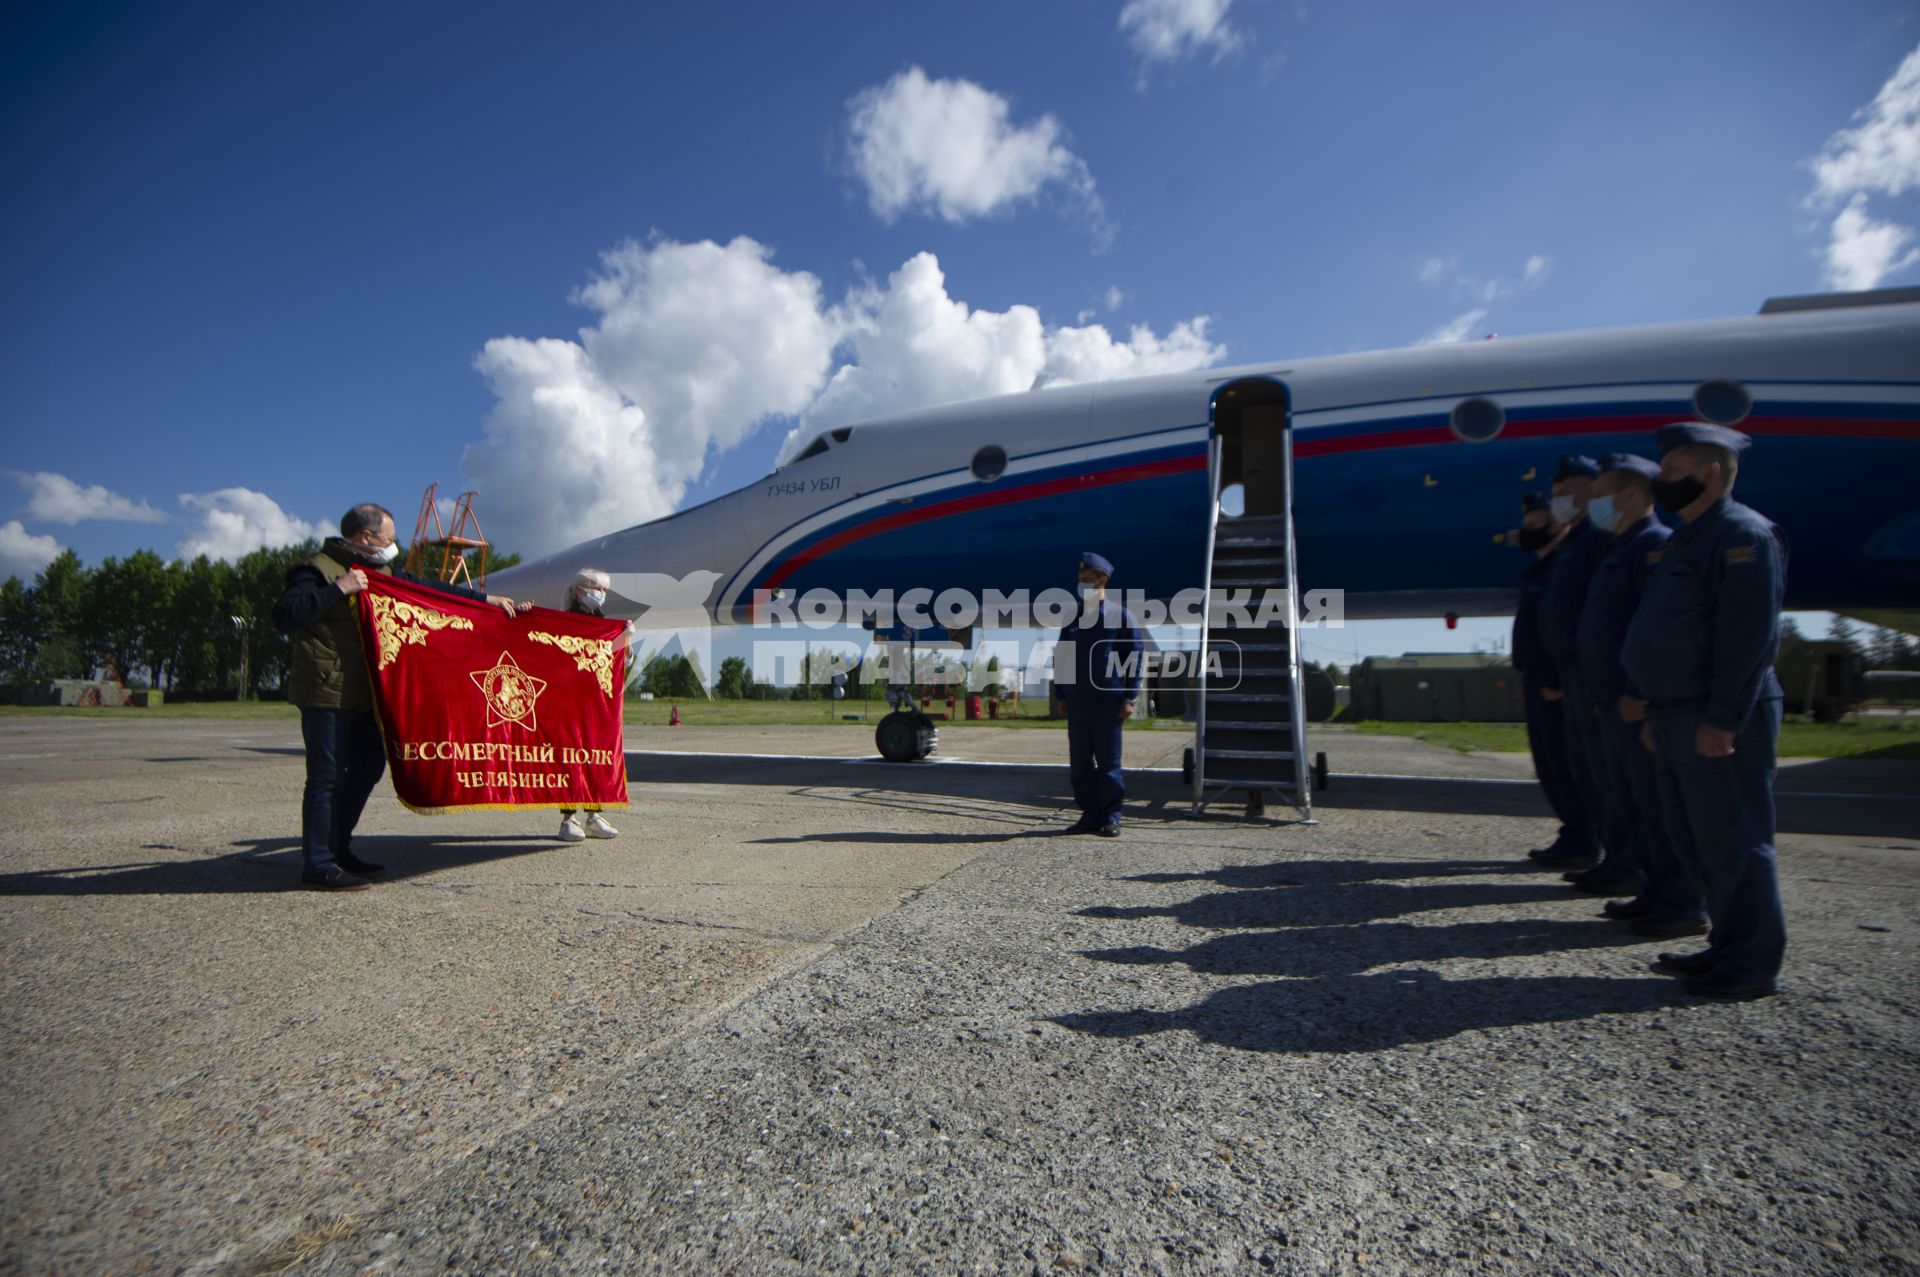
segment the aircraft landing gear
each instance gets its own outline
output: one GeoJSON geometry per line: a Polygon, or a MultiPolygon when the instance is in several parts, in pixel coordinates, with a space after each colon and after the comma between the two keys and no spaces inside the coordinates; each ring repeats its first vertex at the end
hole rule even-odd
{"type": "Polygon", "coordinates": [[[875,739],[878,750],[887,761],[902,762],[919,761],[931,755],[937,747],[937,727],[922,713],[896,710],[883,717],[876,728],[875,739]]]}

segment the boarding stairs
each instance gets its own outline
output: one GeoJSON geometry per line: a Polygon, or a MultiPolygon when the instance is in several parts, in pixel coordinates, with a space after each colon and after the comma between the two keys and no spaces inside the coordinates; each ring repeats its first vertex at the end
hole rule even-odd
{"type": "MultiPolygon", "coordinates": [[[[1310,823],[1312,770],[1308,761],[1300,656],[1295,639],[1299,608],[1291,501],[1291,429],[1280,429],[1263,442],[1267,472],[1255,513],[1230,518],[1216,511],[1210,525],[1207,579],[1209,612],[1202,634],[1191,774],[1193,815],[1239,790],[1246,794],[1248,815],[1263,815],[1269,799],[1288,804],[1310,823]],[[1230,614],[1229,604],[1239,601],[1241,615],[1230,614]]],[[[1212,469],[1218,491],[1218,439],[1212,469]]]]}

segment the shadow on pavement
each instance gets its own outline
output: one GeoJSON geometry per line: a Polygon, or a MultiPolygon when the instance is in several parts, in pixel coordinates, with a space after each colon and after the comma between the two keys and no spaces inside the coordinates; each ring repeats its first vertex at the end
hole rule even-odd
{"type": "Polygon", "coordinates": [[[1241,1050],[1310,1052],[1368,1051],[1444,1038],[1472,1029],[1579,1019],[1602,1014],[1644,1011],[1691,1000],[1660,977],[1545,976],[1448,979],[1423,965],[1464,958],[1492,959],[1643,945],[1651,958],[1658,948],[1603,920],[1498,919],[1426,925],[1387,920],[1427,911],[1572,898],[1559,880],[1473,881],[1476,876],[1516,873],[1513,863],[1481,860],[1435,861],[1345,859],[1226,867],[1205,872],[1144,874],[1126,880],[1151,883],[1212,882],[1232,888],[1164,906],[1096,906],[1078,911],[1080,916],[1117,919],[1160,918],[1223,932],[1183,948],[1134,946],[1082,951],[1088,960],[1134,966],[1182,966],[1208,976],[1271,976],[1284,978],[1216,990],[1196,1005],[1180,1010],[1097,1010],[1051,1017],[1063,1027],[1100,1037],[1124,1038],[1177,1030],[1241,1050]]]}
{"type": "MultiPolygon", "coordinates": [[[[268,894],[299,889],[299,842],[291,837],[238,841],[242,850],[212,857],[100,865],[0,874],[0,896],[78,896],[194,894],[268,894]]],[[[443,870],[569,847],[551,838],[466,836],[424,837],[364,835],[354,838],[355,855],[387,867],[375,884],[401,881],[443,870]]],[[[150,843],[143,850],[181,850],[167,845],[150,843]]]]}
{"type": "Polygon", "coordinates": [[[1679,990],[1675,982],[1657,977],[1496,977],[1450,981],[1427,969],[1410,969],[1367,975],[1343,975],[1269,981],[1219,990],[1195,1006],[1174,1012],[1100,1011],[1051,1017],[1065,1028],[1104,1038],[1129,1038],[1177,1030],[1189,1031],[1203,1040],[1239,1050],[1275,1052],[1363,1052],[1438,1040],[1476,1029],[1577,1020],[1606,1014],[1639,1013],[1694,1001],[1679,990]]]}

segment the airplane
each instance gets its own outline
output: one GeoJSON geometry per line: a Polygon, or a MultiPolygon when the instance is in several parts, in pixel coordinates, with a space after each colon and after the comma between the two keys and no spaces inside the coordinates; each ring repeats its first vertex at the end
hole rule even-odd
{"type": "MultiPolygon", "coordinates": [[[[1912,611],[1920,595],[1920,287],[1769,299],[1758,315],[1318,357],[1033,390],[823,429],[762,481],[662,518],[591,540],[496,576],[498,586],[545,599],[560,597],[579,566],[709,580],[700,619],[723,625],[751,623],[756,592],[1034,591],[1072,585],[1077,553],[1095,548],[1119,567],[1114,586],[1163,600],[1204,583],[1216,504],[1224,490],[1256,481],[1235,466],[1276,429],[1291,430],[1298,587],[1343,589],[1347,619],[1507,615],[1514,609],[1522,567],[1507,539],[1522,491],[1546,489],[1560,454],[1652,453],[1654,428],[1681,419],[1734,425],[1756,440],[1741,467],[1736,496],[1779,523],[1791,548],[1788,609],[1912,611]],[[1210,449],[1229,434],[1223,463],[1210,464],[1210,449]]],[[[686,617],[639,615],[638,625],[685,625],[686,617]]]]}

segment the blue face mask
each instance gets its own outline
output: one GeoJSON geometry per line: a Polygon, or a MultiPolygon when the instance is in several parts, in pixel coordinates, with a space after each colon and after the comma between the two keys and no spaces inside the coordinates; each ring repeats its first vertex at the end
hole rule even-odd
{"type": "Polygon", "coordinates": [[[1612,495],[1593,497],[1587,508],[1587,516],[1594,526],[1607,533],[1615,533],[1623,523],[1624,515],[1615,504],[1612,495]]]}

